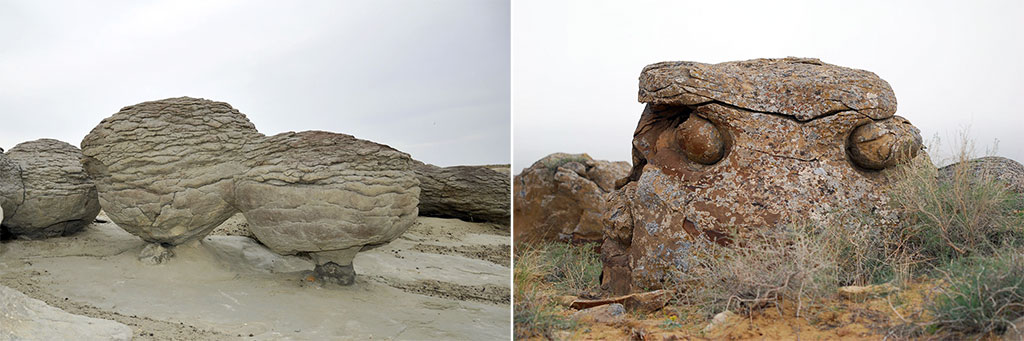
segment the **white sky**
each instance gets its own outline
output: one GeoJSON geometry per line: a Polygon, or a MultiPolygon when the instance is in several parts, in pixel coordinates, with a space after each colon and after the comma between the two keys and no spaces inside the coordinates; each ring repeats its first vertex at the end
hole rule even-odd
{"type": "MultiPolygon", "coordinates": [[[[513,102],[514,174],[551,152],[587,153],[598,159],[630,161],[630,141],[643,107],[637,100],[638,76],[644,65],[662,61],[686,60],[712,63],[767,57],[816,57],[828,63],[873,71],[891,84],[898,101],[897,115],[904,116],[919,128],[926,141],[937,135],[946,148],[967,127],[981,155],[999,139],[997,154],[1024,162],[1024,1],[578,1],[516,0],[513,4],[513,102]]],[[[934,160],[949,152],[931,150],[934,160]]]]}
{"type": "Polygon", "coordinates": [[[227,102],[247,115],[260,131],[268,135],[286,131],[321,130],[345,133],[395,147],[422,161],[442,165],[508,163],[510,158],[509,4],[506,0],[216,1],[0,1],[0,147],[8,149],[21,142],[49,136],[76,145],[97,123],[127,105],[170,97],[189,96],[227,102]]]}

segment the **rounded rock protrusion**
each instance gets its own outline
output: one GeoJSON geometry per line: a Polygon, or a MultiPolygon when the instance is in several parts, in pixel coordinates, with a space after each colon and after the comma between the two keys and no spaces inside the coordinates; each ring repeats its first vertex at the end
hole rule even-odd
{"type": "Polygon", "coordinates": [[[880,170],[898,164],[906,162],[914,158],[922,148],[922,141],[918,129],[913,126],[904,118],[897,116],[883,121],[873,121],[856,127],[850,134],[848,144],[848,154],[853,163],[863,168],[873,170],[880,170]]]}
{"type": "Polygon", "coordinates": [[[723,133],[711,122],[705,119],[695,115],[691,115],[686,120],[678,125],[675,131],[677,142],[684,155],[691,161],[706,165],[711,165],[716,163],[724,157],[726,149],[726,143],[723,133]]]}
{"type": "Polygon", "coordinates": [[[195,98],[181,97],[140,103],[125,108],[105,119],[84,138],[81,144],[85,169],[95,180],[103,210],[118,226],[148,242],[175,245],[202,238],[237,212],[233,202],[234,177],[245,171],[243,146],[261,135],[244,115],[227,103],[195,98]]]}
{"type": "MultiPolygon", "coordinates": [[[[2,224],[14,235],[24,238],[34,239],[68,235],[78,231],[92,222],[100,211],[100,206],[95,185],[81,165],[82,153],[78,148],[67,143],[52,139],[40,139],[19,144],[6,152],[6,160],[17,165],[17,181],[21,186],[21,192],[14,193],[13,201],[8,190],[3,190],[4,205],[9,206],[15,203],[14,207],[8,207],[8,215],[2,224]]],[[[0,173],[9,173],[12,169],[8,163],[7,166],[0,165],[0,173]]],[[[9,178],[9,175],[0,175],[0,178],[9,178]]]]}

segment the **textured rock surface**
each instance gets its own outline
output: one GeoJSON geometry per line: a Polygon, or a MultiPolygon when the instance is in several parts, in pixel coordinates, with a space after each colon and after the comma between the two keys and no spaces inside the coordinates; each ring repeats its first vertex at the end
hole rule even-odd
{"type": "MultiPolygon", "coordinates": [[[[1006,184],[1009,190],[1019,194],[1024,194],[1024,165],[1013,160],[1002,157],[992,156],[973,159],[968,161],[964,169],[980,176],[991,177],[1006,184]]],[[[961,166],[959,163],[946,166],[939,169],[939,173],[940,179],[952,177],[957,170],[961,166]]]]}
{"type": "Polygon", "coordinates": [[[239,177],[235,186],[236,203],[248,222],[250,231],[263,243],[276,252],[287,254],[309,251],[324,271],[349,265],[356,252],[384,244],[396,238],[410,227],[416,217],[420,190],[409,155],[380,144],[358,139],[348,135],[316,131],[295,133],[290,132],[260,139],[245,147],[249,170],[239,177]]]}
{"type": "Polygon", "coordinates": [[[109,217],[122,228],[150,242],[176,244],[202,237],[236,213],[232,200],[234,177],[244,171],[241,163],[243,146],[260,135],[244,115],[227,103],[184,97],[142,103],[126,107],[100,123],[81,142],[85,169],[95,179],[102,207],[109,217]]]}
{"type": "Polygon", "coordinates": [[[130,327],[118,322],[71,314],[57,308],[48,305],[42,301],[31,298],[13,289],[0,285],[0,340],[131,340],[133,335],[130,327]]]}
{"type": "Polygon", "coordinates": [[[24,201],[24,188],[22,180],[22,175],[20,166],[16,163],[8,158],[3,152],[0,152],[0,205],[4,210],[4,218],[15,213],[15,209],[24,201]]]}
{"type": "Polygon", "coordinates": [[[481,221],[510,224],[510,180],[508,174],[483,166],[464,166],[442,167],[426,164],[416,161],[414,168],[421,187],[419,210],[420,216],[448,217],[471,221],[481,221]]]}
{"type": "Polygon", "coordinates": [[[17,204],[8,208],[9,212],[3,224],[12,234],[24,238],[43,238],[70,234],[93,222],[100,209],[96,189],[91,178],[86,174],[81,165],[82,153],[75,147],[67,143],[51,139],[42,139],[19,144],[6,152],[6,158],[18,165],[23,192],[13,194],[21,199],[9,200],[17,204]]]}
{"type": "Polygon", "coordinates": [[[673,272],[685,270],[693,257],[699,257],[708,240],[725,246],[742,241],[758,228],[774,228],[798,219],[827,224],[840,211],[859,208],[877,213],[880,223],[893,223],[896,215],[888,211],[884,191],[893,166],[917,157],[924,158],[917,129],[895,114],[896,101],[889,85],[873,73],[826,64],[814,59],[785,58],[710,64],[687,62],[658,63],[645,68],[640,78],[639,100],[647,104],[633,136],[633,167],[628,177],[619,182],[606,213],[605,240],[602,246],[603,288],[620,294],[643,288],[654,289],[673,279],[673,272]]]}
{"type": "Polygon", "coordinates": [[[516,243],[560,240],[583,241],[601,241],[603,225],[602,215],[607,209],[606,195],[613,190],[615,181],[629,173],[629,164],[625,162],[611,162],[592,159],[588,154],[571,154],[557,153],[546,156],[514,177],[514,238],[516,243]]]}

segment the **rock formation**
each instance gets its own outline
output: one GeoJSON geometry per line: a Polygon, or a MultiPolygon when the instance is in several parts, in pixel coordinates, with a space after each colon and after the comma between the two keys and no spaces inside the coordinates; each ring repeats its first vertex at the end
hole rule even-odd
{"type": "Polygon", "coordinates": [[[546,156],[516,176],[514,180],[514,239],[517,244],[524,242],[554,241],[597,242],[601,241],[603,224],[602,216],[608,209],[606,200],[609,192],[613,191],[615,181],[627,175],[629,171],[629,164],[625,162],[611,162],[592,159],[588,154],[571,154],[557,153],[546,156]]]}
{"type": "Polygon", "coordinates": [[[317,263],[316,272],[325,280],[348,286],[354,281],[353,258],[358,251],[388,243],[406,231],[415,221],[420,190],[409,155],[380,144],[358,139],[348,135],[316,131],[295,133],[291,132],[260,139],[245,147],[244,153],[248,158],[249,170],[238,178],[235,185],[235,201],[250,225],[249,229],[260,241],[276,252],[283,254],[309,252],[317,263]]]}
{"type": "Polygon", "coordinates": [[[67,143],[51,139],[42,139],[19,144],[6,152],[5,156],[0,158],[0,195],[6,216],[2,225],[15,236],[32,239],[66,235],[76,232],[93,221],[100,210],[96,189],[92,180],[81,167],[82,153],[75,147],[67,143]]]}
{"type": "Polygon", "coordinates": [[[462,166],[442,167],[426,164],[416,161],[414,168],[421,187],[419,210],[421,216],[428,216],[448,218],[456,218],[468,221],[480,221],[493,222],[507,225],[510,224],[510,182],[508,174],[483,166],[462,166]]]}
{"type": "Polygon", "coordinates": [[[244,145],[260,135],[246,117],[227,103],[183,97],[141,103],[123,108],[117,113],[105,119],[84,138],[81,145],[85,157],[83,163],[87,172],[95,179],[103,209],[117,225],[149,242],[177,245],[187,241],[200,239],[236,212],[232,200],[234,177],[243,172],[241,152],[244,145]]]}
{"type": "Polygon", "coordinates": [[[174,251],[166,247],[200,239],[236,213],[242,213],[255,237],[275,251],[284,254],[309,253],[317,263],[316,271],[326,281],[351,285],[355,275],[351,262],[356,252],[391,242],[410,227],[416,217],[420,188],[409,155],[380,144],[357,139],[348,135],[316,131],[284,133],[268,137],[259,133],[245,116],[226,103],[183,97],[143,103],[127,107],[101,122],[82,142],[85,168],[96,179],[101,203],[109,218],[119,226],[153,244],[144,249],[140,261],[158,263],[172,256],[174,251]]]}
{"type": "Polygon", "coordinates": [[[966,161],[966,166],[959,163],[948,165],[939,169],[938,172],[940,179],[950,179],[960,166],[965,166],[964,170],[972,173],[977,176],[990,177],[1005,184],[1009,190],[1015,193],[1024,195],[1024,165],[1013,160],[1007,158],[995,156],[987,156],[966,161]]]}
{"type": "Polygon", "coordinates": [[[640,76],[639,100],[647,104],[633,136],[633,168],[612,197],[611,208],[606,214],[605,238],[602,246],[603,288],[623,294],[637,288],[656,288],[673,279],[673,271],[684,271],[710,240],[723,246],[741,242],[757,229],[773,228],[800,218],[826,224],[836,211],[857,208],[874,211],[880,218],[891,222],[896,215],[887,211],[884,190],[892,169],[919,156],[924,157],[917,129],[895,114],[897,101],[889,85],[871,72],[827,64],[815,59],[785,58],[707,64],[692,62],[665,62],[646,66],[640,76]]]}

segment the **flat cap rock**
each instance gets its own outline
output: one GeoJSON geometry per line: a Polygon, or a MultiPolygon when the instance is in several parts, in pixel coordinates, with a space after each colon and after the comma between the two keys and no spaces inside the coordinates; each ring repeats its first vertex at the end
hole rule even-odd
{"type": "Polygon", "coordinates": [[[127,231],[149,242],[176,244],[201,238],[237,212],[232,201],[234,177],[244,171],[240,158],[242,148],[248,141],[261,136],[247,117],[226,103],[187,97],[180,97],[142,103],[126,107],[102,121],[82,140],[83,163],[87,172],[95,179],[102,207],[112,221],[127,231]]]}
{"type": "Polygon", "coordinates": [[[91,178],[86,174],[81,165],[82,154],[78,148],[65,142],[52,139],[40,139],[19,144],[6,152],[6,159],[17,164],[23,192],[14,194],[16,198],[8,201],[16,204],[8,208],[9,212],[3,224],[12,234],[24,238],[43,238],[66,235],[76,232],[93,221],[100,210],[96,189],[91,178]]]}
{"type": "Polygon", "coordinates": [[[640,75],[639,101],[644,103],[672,105],[696,105],[715,102],[723,103],[748,110],[791,116],[802,122],[841,111],[854,110],[875,119],[883,119],[895,114],[897,104],[895,96],[889,84],[872,72],[827,64],[817,59],[788,57],[780,59],[759,59],[711,64],[684,61],[656,63],[645,67],[640,75]]]}

